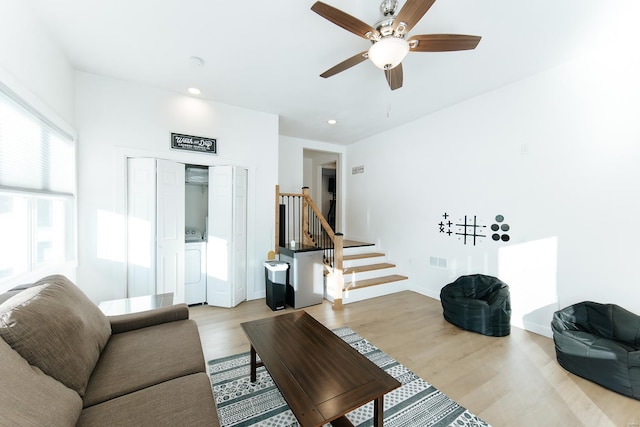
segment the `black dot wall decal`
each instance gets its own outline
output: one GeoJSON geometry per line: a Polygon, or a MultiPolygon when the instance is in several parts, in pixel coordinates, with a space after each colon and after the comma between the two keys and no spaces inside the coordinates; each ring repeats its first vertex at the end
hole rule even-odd
{"type": "Polygon", "coordinates": [[[506,233],[510,230],[509,224],[503,223],[505,219],[503,215],[495,215],[495,223],[491,225],[491,230],[497,233],[491,235],[493,241],[502,241],[507,242],[510,240],[510,236],[506,233]],[[503,234],[497,232],[502,230],[503,234]]]}

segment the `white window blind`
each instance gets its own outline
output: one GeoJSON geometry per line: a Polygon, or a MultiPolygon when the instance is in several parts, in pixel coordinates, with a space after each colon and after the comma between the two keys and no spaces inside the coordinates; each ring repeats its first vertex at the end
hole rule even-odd
{"type": "Polygon", "coordinates": [[[73,139],[47,121],[36,113],[31,111],[4,91],[0,90],[0,186],[13,189],[42,191],[50,193],[73,195],[75,184],[75,153],[73,139]]]}
{"type": "Polygon", "coordinates": [[[42,115],[27,105],[0,83],[0,285],[27,274],[34,274],[53,269],[75,258],[74,243],[75,220],[74,215],[75,189],[75,143],[73,138],[54,125],[42,115]]]}

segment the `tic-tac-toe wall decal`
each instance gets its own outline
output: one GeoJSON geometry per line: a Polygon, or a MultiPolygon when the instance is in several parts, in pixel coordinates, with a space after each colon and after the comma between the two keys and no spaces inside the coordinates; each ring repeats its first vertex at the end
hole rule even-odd
{"type": "Polygon", "coordinates": [[[439,225],[439,229],[440,233],[445,233],[450,236],[453,232],[452,233],[451,228],[453,224],[450,220],[448,220],[450,215],[449,214],[445,212],[442,216],[446,222],[440,221],[439,225]]]}
{"type": "MultiPolygon", "coordinates": [[[[442,218],[438,224],[439,232],[447,237],[453,237],[460,241],[465,245],[469,244],[476,245],[482,243],[488,236],[488,225],[476,215],[468,215],[460,216],[452,215],[446,212],[442,216],[442,218]]],[[[510,235],[506,232],[510,231],[510,226],[505,221],[504,216],[499,214],[494,217],[490,229],[493,233],[491,235],[491,239],[497,242],[501,241],[507,243],[510,239],[510,235]]]]}

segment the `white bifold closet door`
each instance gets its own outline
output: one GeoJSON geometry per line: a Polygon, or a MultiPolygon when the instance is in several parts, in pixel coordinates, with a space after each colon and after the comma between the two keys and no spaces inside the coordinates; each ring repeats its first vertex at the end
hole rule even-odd
{"type": "Polygon", "coordinates": [[[130,298],[156,294],[156,264],[155,260],[156,254],[155,240],[156,228],[156,160],[152,158],[127,158],[127,286],[126,297],[130,298]]]}
{"type": "Polygon", "coordinates": [[[247,170],[239,167],[231,166],[216,166],[209,168],[209,188],[207,260],[207,301],[209,305],[224,307],[234,307],[246,299],[247,289],[247,238],[246,234],[247,224],[247,170]]]}
{"type": "Polygon", "coordinates": [[[185,168],[184,164],[171,161],[158,159],[156,167],[157,181],[157,252],[156,260],[157,288],[157,294],[174,293],[174,303],[181,303],[185,301],[184,287],[185,279],[184,262],[185,242],[184,238],[185,220],[185,168]]]}
{"type": "Polygon", "coordinates": [[[185,187],[185,173],[184,164],[152,158],[128,158],[127,174],[127,297],[132,297],[168,293],[174,293],[174,302],[184,302],[184,241],[185,213],[184,209],[185,187]]]}

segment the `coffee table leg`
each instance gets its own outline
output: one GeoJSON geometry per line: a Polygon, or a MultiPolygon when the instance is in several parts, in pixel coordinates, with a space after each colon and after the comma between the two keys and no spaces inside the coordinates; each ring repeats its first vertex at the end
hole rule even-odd
{"type": "Polygon", "coordinates": [[[384,398],[384,395],[374,400],[374,426],[377,427],[383,427],[383,414],[384,406],[383,402],[384,398]]]}
{"type": "Polygon", "coordinates": [[[256,363],[256,352],[253,346],[254,345],[251,345],[250,354],[250,362],[251,368],[250,377],[251,383],[256,382],[256,372],[257,368],[256,363]]]}

